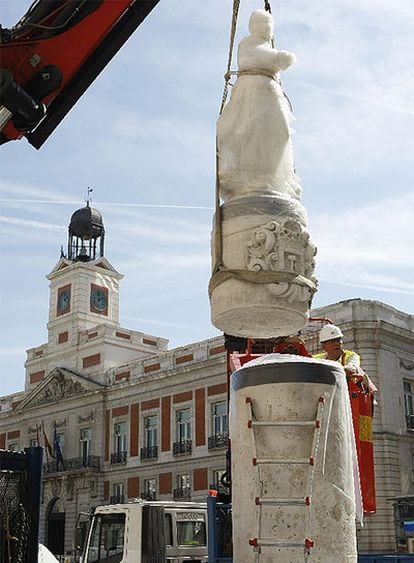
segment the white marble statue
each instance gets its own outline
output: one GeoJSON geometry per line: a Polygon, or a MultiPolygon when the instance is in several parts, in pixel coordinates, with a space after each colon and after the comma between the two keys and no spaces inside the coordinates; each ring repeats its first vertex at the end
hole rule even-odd
{"type": "Polygon", "coordinates": [[[252,13],[249,22],[250,35],[240,42],[238,53],[238,78],[233,88],[231,98],[219,119],[217,131],[218,139],[220,194],[223,201],[238,197],[260,193],[286,195],[296,199],[300,199],[301,189],[294,167],[289,124],[291,119],[289,104],[280,85],[279,72],[288,68],[297,58],[287,51],[278,51],[272,45],[274,24],[272,16],[264,10],[258,10],[252,13]]]}
{"type": "Polygon", "coordinates": [[[209,286],[212,324],[225,333],[237,336],[264,338],[289,335],[303,329],[306,324],[312,297],[318,287],[314,273],[316,247],[312,244],[307,228],[306,211],[301,202],[301,186],[295,173],[289,123],[291,119],[290,107],[280,85],[279,71],[288,68],[296,58],[290,53],[273,48],[273,17],[262,9],[252,13],[249,23],[250,35],[241,41],[238,53],[239,74],[230,99],[218,120],[217,131],[219,195],[222,203],[214,221],[212,237],[212,275],[209,286]]]}

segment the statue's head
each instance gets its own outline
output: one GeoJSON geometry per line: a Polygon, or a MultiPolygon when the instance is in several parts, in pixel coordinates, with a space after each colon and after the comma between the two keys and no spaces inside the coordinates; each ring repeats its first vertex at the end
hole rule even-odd
{"type": "Polygon", "coordinates": [[[261,37],[262,39],[269,40],[272,38],[274,29],[274,21],[272,15],[268,12],[262,9],[253,12],[250,17],[249,22],[249,30],[251,35],[261,37]]]}

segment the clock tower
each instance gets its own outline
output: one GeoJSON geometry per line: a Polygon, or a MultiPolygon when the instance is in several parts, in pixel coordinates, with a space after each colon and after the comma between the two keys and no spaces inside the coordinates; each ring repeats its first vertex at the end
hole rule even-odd
{"type": "Polygon", "coordinates": [[[62,251],[59,261],[47,277],[50,282],[50,289],[48,331],[48,342],[27,351],[26,372],[26,390],[33,388],[54,372],[55,368],[69,370],[74,373],[105,385],[109,371],[118,365],[153,355],[167,349],[168,340],[121,327],[119,321],[119,283],[123,277],[109,262],[104,255],[105,231],[102,216],[98,210],[91,208],[88,201],[86,206],[74,212],[71,217],[68,232],[68,245],[66,254],[62,251]]]}
{"type": "Polygon", "coordinates": [[[77,331],[91,328],[99,323],[119,325],[119,282],[123,276],[115,270],[104,256],[104,243],[105,231],[102,217],[99,211],[90,207],[89,201],[86,206],[74,212],[71,218],[68,230],[68,246],[67,255],[62,255],[59,261],[48,277],[50,281],[50,298],[48,330],[49,334],[49,341],[59,338],[59,334],[69,331],[77,331]]]}

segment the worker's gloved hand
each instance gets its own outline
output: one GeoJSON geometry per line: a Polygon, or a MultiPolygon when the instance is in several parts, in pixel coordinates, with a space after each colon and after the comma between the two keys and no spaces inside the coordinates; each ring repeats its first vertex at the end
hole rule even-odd
{"type": "Polygon", "coordinates": [[[370,388],[370,381],[368,377],[364,371],[360,367],[356,366],[349,365],[344,367],[344,371],[345,369],[347,379],[349,379],[354,383],[360,387],[364,392],[369,392],[370,388]]]}
{"type": "Polygon", "coordinates": [[[344,366],[344,370],[345,370],[347,376],[349,377],[357,375],[361,375],[357,367],[350,365],[352,366],[344,366]]]}

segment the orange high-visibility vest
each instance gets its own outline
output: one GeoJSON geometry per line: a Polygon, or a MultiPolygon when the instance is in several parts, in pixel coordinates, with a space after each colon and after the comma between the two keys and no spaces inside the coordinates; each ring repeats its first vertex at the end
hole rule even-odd
{"type": "Polygon", "coordinates": [[[366,376],[347,377],[348,388],[351,405],[352,416],[358,460],[360,483],[364,514],[376,513],[375,481],[374,466],[373,433],[373,416],[374,392],[366,382],[366,376]]]}
{"type": "MultiPolygon", "coordinates": [[[[348,390],[350,399],[353,425],[356,445],[361,493],[364,513],[368,514],[376,512],[375,480],[374,467],[373,434],[373,417],[374,393],[377,389],[361,368],[356,374],[347,377],[348,390]]],[[[337,361],[346,366],[351,356],[355,355],[359,362],[360,356],[351,350],[344,350],[341,356],[337,361]]],[[[326,353],[322,353],[312,356],[317,359],[326,359],[326,353]]]]}

